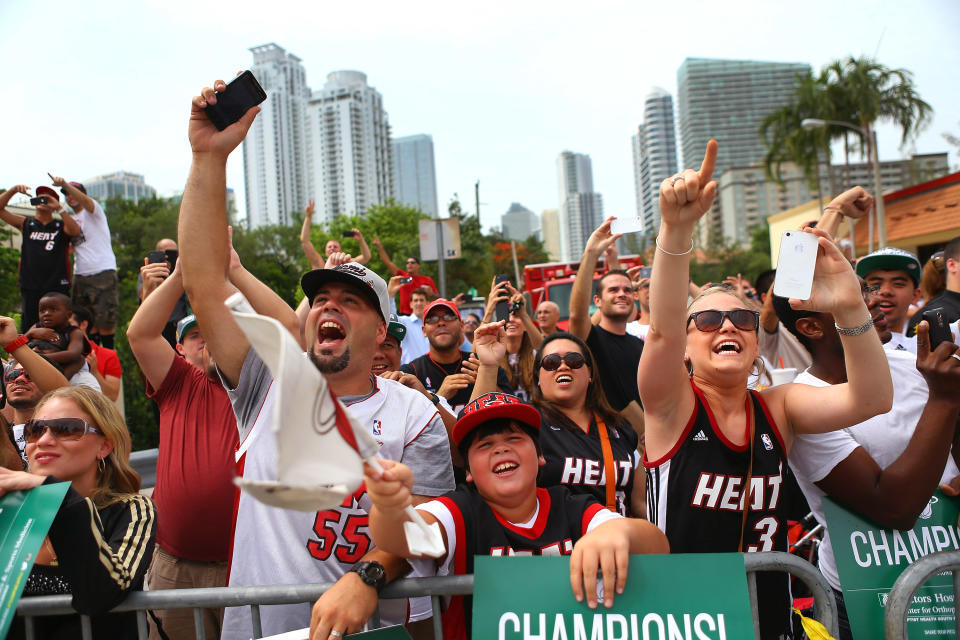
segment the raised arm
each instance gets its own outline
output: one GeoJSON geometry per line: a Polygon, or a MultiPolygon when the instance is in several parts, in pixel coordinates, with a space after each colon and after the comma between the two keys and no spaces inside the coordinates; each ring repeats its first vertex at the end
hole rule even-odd
{"type": "Polygon", "coordinates": [[[650,285],[651,321],[638,370],[638,385],[645,412],[648,447],[652,440],[661,443],[674,442],[684,425],[675,416],[688,416],[692,410],[694,399],[684,366],[684,354],[686,346],[686,305],[689,287],[689,264],[692,251],[692,238],[696,222],[709,210],[717,191],[717,183],[712,180],[719,145],[712,139],[708,144],[699,172],[689,169],[661,183],[659,201],[662,218],[658,235],[650,285]]]}
{"type": "Polygon", "coordinates": [[[390,259],[383,246],[381,241],[378,236],[374,235],[373,245],[376,246],[380,258],[389,271],[390,275],[396,275],[401,271],[390,259]]]}
{"type": "Polygon", "coordinates": [[[611,234],[610,226],[614,218],[610,216],[593,232],[587,241],[571,291],[569,306],[569,332],[583,340],[587,339],[592,326],[589,309],[594,286],[594,274],[598,260],[622,234],[611,234]]]}
{"type": "Polygon", "coordinates": [[[520,302],[519,309],[516,313],[517,318],[521,321],[525,332],[531,341],[531,345],[534,350],[538,350],[543,340],[543,336],[527,312],[526,300],[522,294],[518,292],[515,288],[511,287],[513,294],[511,297],[511,303],[520,302]]]}
{"type": "Polygon", "coordinates": [[[0,193],[0,219],[19,230],[22,230],[26,217],[10,212],[6,208],[13,196],[17,194],[22,194],[29,195],[29,186],[20,184],[22,185],[16,185],[0,193]]]}
{"type": "Polygon", "coordinates": [[[66,195],[79,201],[81,208],[93,214],[95,207],[94,200],[90,197],[61,177],[55,176],[48,172],[48,175],[55,186],[59,187],[66,195]]]}
{"type": "Polygon", "coordinates": [[[359,257],[354,259],[355,262],[364,265],[368,263],[372,257],[370,249],[361,232],[358,228],[351,229],[354,233],[354,237],[360,246],[361,254],[359,257]]]}
{"type": "MultiPolygon", "coordinates": [[[[57,388],[66,386],[70,384],[67,378],[48,361],[24,344],[9,352],[22,366],[31,380],[35,382],[40,391],[45,393],[57,388]]],[[[0,346],[7,346],[18,337],[15,323],[12,318],[0,316],[0,346]]]]}
{"type": "Polygon", "coordinates": [[[875,198],[860,186],[855,186],[837,196],[823,209],[823,213],[816,227],[823,230],[832,237],[837,237],[839,227],[844,218],[859,219],[868,215],[874,204],[875,198]]]}
{"type": "Polygon", "coordinates": [[[149,281],[151,289],[133,316],[126,333],[131,350],[149,384],[154,389],[159,389],[167,375],[176,353],[162,334],[168,318],[184,290],[181,269],[183,261],[178,259],[173,272],[153,289],[153,283],[170,268],[166,262],[143,265],[141,269],[145,292],[149,281]]]}
{"type": "Polygon", "coordinates": [[[316,250],[311,241],[312,217],[315,206],[314,200],[310,199],[304,213],[304,219],[300,235],[300,242],[306,256],[312,268],[315,269],[322,268],[323,264],[323,258],[316,250]]]}
{"type": "Polygon", "coordinates": [[[233,291],[228,279],[230,252],[228,239],[226,205],[223,197],[226,187],[226,158],[244,138],[260,108],[252,106],[239,121],[219,132],[203,111],[208,104],[215,104],[217,99],[214,90],[223,91],[227,84],[218,79],[212,88],[204,88],[200,95],[193,98],[188,132],[193,155],[189,177],[182,199],[178,228],[178,236],[184,286],[209,350],[228,383],[233,387],[237,384],[244,360],[251,346],[223,302],[233,291]]]}

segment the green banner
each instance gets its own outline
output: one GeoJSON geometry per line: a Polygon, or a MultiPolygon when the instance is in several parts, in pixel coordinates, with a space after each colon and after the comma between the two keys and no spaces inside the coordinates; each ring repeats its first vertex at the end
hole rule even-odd
{"type": "Polygon", "coordinates": [[[0,617],[0,638],[5,637],[15,614],[16,607],[37,554],[71,483],[61,482],[34,488],[29,491],[15,491],[0,497],[0,563],[0,617]]]}
{"type": "Polygon", "coordinates": [[[595,610],[575,600],[570,585],[568,557],[475,557],[472,637],[476,640],[516,640],[538,638],[545,640],[627,640],[694,639],[701,640],[753,638],[753,625],[742,554],[711,554],[637,555],[631,557],[625,592],[615,596],[614,607],[607,609],[601,604],[595,610]]]}
{"type": "MultiPolygon", "coordinates": [[[[955,499],[947,498],[938,490],[931,498],[912,530],[902,532],[883,528],[824,496],[823,504],[852,633],[855,640],[869,640],[883,637],[885,608],[889,592],[902,571],[919,558],[938,551],[960,549],[960,529],[956,526],[960,507],[955,499]]],[[[937,636],[954,637],[954,599],[951,575],[935,575],[916,594],[908,610],[908,630],[911,637],[937,636]]]]}

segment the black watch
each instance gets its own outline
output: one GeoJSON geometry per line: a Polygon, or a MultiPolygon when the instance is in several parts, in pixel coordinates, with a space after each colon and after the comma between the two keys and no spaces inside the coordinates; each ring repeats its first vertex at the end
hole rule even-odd
{"type": "Polygon", "coordinates": [[[373,561],[364,561],[356,564],[348,570],[357,574],[364,583],[368,586],[374,587],[379,593],[386,584],[386,575],[385,568],[379,562],[373,561]]]}
{"type": "Polygon", "coordinates": [[[436,393],[432,392],[428,392],[431,400],[434,405],[438,406],[440,402],[440,399],[436,393]]]}

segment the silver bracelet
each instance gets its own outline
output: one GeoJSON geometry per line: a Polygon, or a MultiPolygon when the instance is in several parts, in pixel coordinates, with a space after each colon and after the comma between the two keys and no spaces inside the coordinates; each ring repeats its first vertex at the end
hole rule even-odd
{"type": "Polygon", "coordinates": [[[872,317],[870,317],[862,324],[853,328],[844,328],[835,322],[835,328],[840,335],[849,336],[857,336],[865,333],[870,330],[874,326],[872,317]]]}
{"type": "Polygon", "coordinates": [[[693,242],[691,238],[691,244],[689,249],[681,253],[676,253],[668,251],[663,248],[659,242],[659,235],[655,239],[656,247],[665,254],[673,256],[682,256],[687,255],[691,253],[693,249],[693,242]]]}

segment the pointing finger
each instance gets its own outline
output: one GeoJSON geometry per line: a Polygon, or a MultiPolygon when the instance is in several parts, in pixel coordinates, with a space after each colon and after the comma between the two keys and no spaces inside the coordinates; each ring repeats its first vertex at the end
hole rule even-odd
{"type": "Polygon", "coordinates": [[[716,140],[711,138],[707,145],[704,158],[699,173],[700,183],[705,184],[709,183],[711,179],[716,166],[718,150],[718,144],[716,140]]]}

